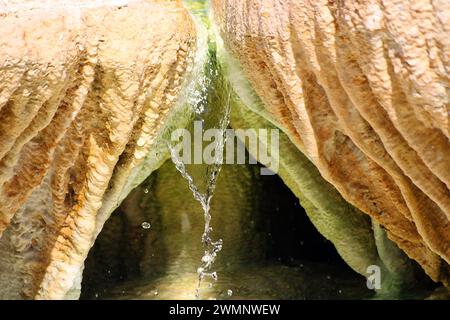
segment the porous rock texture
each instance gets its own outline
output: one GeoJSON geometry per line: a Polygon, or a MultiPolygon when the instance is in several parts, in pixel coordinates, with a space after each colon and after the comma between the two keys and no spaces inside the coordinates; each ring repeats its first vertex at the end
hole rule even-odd
{"type": "MultiPolygon", "coordinates": [[[[227,65],[230,80],[239,96],[239,72],[244,73],[262,104],[247,104],[253,111],[282,129],[294,144],[318,169],[321,175],[336,188],[347,201],[370,216],[386,230],[388,236],[411,258],[417,261],[432,279],[448,284],[450,256],[450,112],[449,101],[450,3],[446,1],[372,0],[368,1],[290,0],[212,0],[213,15],[218,34],[222,37],[225,50],[222,56],[227,65]]],[[[241,93],[240,98],[245,101],[250,99],[241,93]]]]}
{"type": "Polygon", "coordinates": [[[76,1],[0,1],[0,298],[37,298],[46,299],[77,298],[83,265],[89,250],[108,216],[133,187],[164,161],[158,158],[156,143],[169,122],[184,120],[184,115],[174,120],[172,110],[181,109],[179,101],[195,60],[197,43],[197,28],[180,1],[141,0],[117,1],[86,0],[76,1]]]}

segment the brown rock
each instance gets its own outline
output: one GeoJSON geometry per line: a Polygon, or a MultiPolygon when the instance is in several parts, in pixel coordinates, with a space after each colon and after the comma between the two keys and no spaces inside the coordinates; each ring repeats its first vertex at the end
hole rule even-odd
{"type": "Polygon", "coordinates": [[[0,297],[14,298],[18,297],[51,299],[76,296],[84,260],[96,236],[112,210],[130,189],[128,177],[140,167],[174,106],[186,77],[186,69],[192,67],[192,55],[196,46],[196,29],[190,17],[179,1],[99,1],[67,1],[9,1],[7,5],[0,5],[0,250],[0,297]]]}
{"type": "Polygon", "coordinates": [[[266,110],[255,110],[284,130],[300,150],[316,165],[323,177],[334,185],[346,200],[372,217],[387,229],[389,237],[412,258],[416,260],[433,280],[448,281],[446,271],[450,262],[450,178],[449,75],[448,68],[450,3],[438,0],[433,6],[427,1],[346,1],[302,1],[212,0],[215,21],[226,48],[240,63],[254,89],[264,102],[266,110]]]}

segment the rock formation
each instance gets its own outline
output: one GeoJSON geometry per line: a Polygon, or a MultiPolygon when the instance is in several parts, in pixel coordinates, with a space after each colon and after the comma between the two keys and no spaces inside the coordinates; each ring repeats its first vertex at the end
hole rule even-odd
{"type": "Polygon", "coordinates": [[[178,123],[181,127],[189,116],[182,103],[183,91],[194,64],[201,66],[201,54],[197,54],[197,29],[190,16],[179,1],[140,0],[94,1],[10,1],[0,4],[0,273],[0,298],[30,298],[53,299],[77,297],[84,260],[97,235],[111,212],[129,192],[165,160],[158,154],[160,137],[170,125],[178,123]]]}
{"type": "Polygon", "coordinates": [[[433,5],[426,1],[302,1],[212,0],[212,8],[217,32],[223,40],[222,59],[235,91],[248,107],[283,130],[293,143],[317,168],[322,176],[335,187],[346,200],[385,228],[388,236],[411,258],[417,261],[431,278],[448,284],[450,256],[450,151],[449,65],[448,54],[450,47],[449,34],[450,4],[445,1],[434,1],[433,5]],[[242,88],[246,77],[252,88],[242,88]],[[256,94],[263,103],[254,103],[256,94]]]}
{"type": "MultiPolygon", "coordinates": [[[[188,127],[193,111],[189,96],[203,71],[208,51],[212,57],[216,43],[220,62],[234,92],[231,125],[235,128],[280,128],[280,177],[299,199],[315,227],[336,246],[337,251],[354,270],[365,275],[368,265],[380,265],[389,287],[413,281],[414,265],[408,257],[418,262],[431,279],[450,284],[450,113],[449,100],[450,4],[443,0],[430,1],[236,0],[211,0],[216,42],[206,43],[207,34],[193,21],[180,0],[13,0],[0,3],[0,298],[62,299],[79,297],[84,262],[106,220],[130,192],[168,159],[166,141],[174,128],[188,127]]],[[[247,188],[234,197],[228,190],[262,186],[250,168],[225,169],[223,202],[216,210],[232,210],[237,223],[260,209],[247,188]],[[238,188],[231,181],[241,176],[238,188]]],[[[153,198],[146,199],[146,205],[156,206],[166,225],[175,230],[181,227],[179,207],[182,197],[190,196],[185,185],[175,189],[165,185],[164,180],[177,181],[175,169],[166,164],[157,175],[153,198]]],[[[259,235],[252,232],[237,236],[238,227],[219,218],[231,245],[238,260],[251,250],[243,242],[258,246],[259,235]]],[[[177,262],[184,243],[199,251],[200,242],[181,233],[174,237],[164,234],[158,240],[174,244],[166,259],[177,262]]],[[[138,228],[141,211],[135,208],[143,190],[140,186],[121,207],[133,228],[138,228]]],[[[144,260],[145,268],[165,267],[144,260]]],[[[215,88],[218,94],[229,93],[228,88],[215,88]]],[[[188,203],[193,209],[196,204],[191,197],[188,203]]],[[[189,259],[190,268],[197,259],[189,259]]]]}

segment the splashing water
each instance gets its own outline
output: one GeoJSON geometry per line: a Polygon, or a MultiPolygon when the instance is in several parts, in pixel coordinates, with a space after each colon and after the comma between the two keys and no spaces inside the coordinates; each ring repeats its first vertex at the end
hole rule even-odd
{"type": "Polygon", "coordinates": [[[151,224],[148,222],[142,222],[141,227],[144,229],[149,229],[151,228],[151,224]]]}
{"type": "MultiPolygon", "coordinates": [[[[173,163],[184,179],[186,179],[194,197],[201,205],[204,215],[204,231],[202,235],[202,244],[205,250],[201,260],[201,264],[197,270],[198,280],[195,296],[198,298],[200,294],[201,281],[206,277],[208,277],[217,282],[217,273],[210,270],[219,252],[221,251],[223,243],[222,238],[214,241],[211,236],[212,229],[211,222],[210,206],[216,185],[217,179],[223,163],[224,153],[224,146],[226,142],[226,130],[229,123],[230,115],[230,103],[231,93],[229,93],[228,98],[224,107],[224,113],[219,124],[219,129],[221,134],[215,142],[215,150],[216,150],[212,164],[207,167],[206,178],[206,190],[203,194],[195,183],[193,178],[188,172],[184,163],[175,148],[169,144],[168,145],[173,163]]],[[[198,110],[197,106],[193,105],[194,110],[198,110]]],[[[196,101],[207,101],[202,99],[196,101]]]]}

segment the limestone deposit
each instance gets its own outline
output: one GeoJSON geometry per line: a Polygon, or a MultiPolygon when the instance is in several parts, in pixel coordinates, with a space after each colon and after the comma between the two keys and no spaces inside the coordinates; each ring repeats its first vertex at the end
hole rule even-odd
{"type": "Polygon", "coordinates": [[[194,63],[197,41],[196,26],[180,1],[147,1],[141,0],[119,1],[9,1],[0,3],[0,285],[0,297],[54,299],[77,297],[85,258],[104,222],[132,188],[146,177],[163,160],[158,157],[157,139],[172,120],[180,96],[194,63]]]}
{"type": "Polygon", "coordinates": [[[240,98],[256,113],[278,126],[318,169],[323,178],[333,185],[346,200],[385,228],[389,237],[411,258],[417,261],[432,279],[447,283],[450,259],[450,195],[449,58],[449,35],[450,4],[446,1],[429,2],[425,1],[302,1],[212,0],[214,22],[223,41],[222,59],[227,66],[228,76],[240,98]],[[250,88],[242,89],[242,77],[248,79],[250,88]],[[253,103],[255,95],[261,98],[262,103],[253,103]]]}

